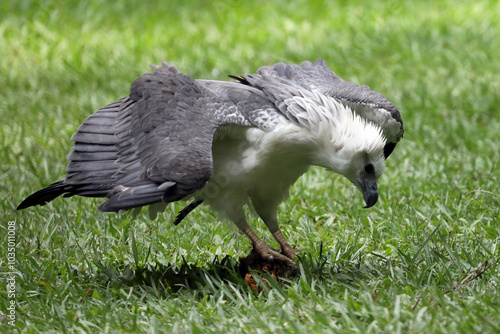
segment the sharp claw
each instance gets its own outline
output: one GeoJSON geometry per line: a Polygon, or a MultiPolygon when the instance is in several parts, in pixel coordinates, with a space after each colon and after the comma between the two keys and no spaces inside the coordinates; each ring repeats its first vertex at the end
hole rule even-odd
{"type": "Polygon", "coordinates": [[[296,254],[301,252],[302,251],[289,247],[291,248],[282,249],[282,254],[289,258],[293,260],[295,260],[296,254]]]}
{"type": "Polygon", "coordinates": [[[282,234],[279,230],[273,233],[273,235],[279,244],[282,249],[281,253],[265,243],[257,237],[253,231],[248,227],[244,227],[243,231],[252,242],[254,248],[252,252],[245,260],[245,262],[250,263],[258,258],[259,258],[265,261],[276,261],[283,262],[287,266],[292,268],[296,267],[295,259],[295,255],[298,251],[290,247],[282,234]]]}
{"type": "Polygon", "coordinates": [[[283,254],[279,252],[270,246],[266,244],[262,243],[263,244],[258,244],[254,246],[254,252],[258,254],[260,258],[270,261],[280,261],[285,263],[291,267],[297,266],[294,260],[295,254],[288,252],[283,254]],[[293,258],[287,255],[286,253],[293,254],[293,258]]]}

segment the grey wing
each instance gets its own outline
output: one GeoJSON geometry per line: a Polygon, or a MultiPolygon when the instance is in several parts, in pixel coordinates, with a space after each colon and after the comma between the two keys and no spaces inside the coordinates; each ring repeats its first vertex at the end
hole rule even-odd
{"type": "Polygon", "coordinates": [[[64,183],[67,187],[68,192],[65,197],[75,195],[94,197],[105,197],[108,193],[115,185],[115,181],[113,176],[117,169],[117,165],[115,163],[117,151],[117,140],[114,127],[116,116],[123,107],[128,102],[128,98],[123,98],[99,110],[82,123],[75,134],[71,138],[75,143],[72,151],[68,156],[69,163],[66,168],[67,173],[64,183]]]}
{"type": "Polygon", "coordinates": [[[234,104],[202,86],[195,80],[181,73],[173,66],[163,62],[161,67],[156,67],[154,72],[146,73],[132,84],[130,98],[135,103],[118,115],[116,126],[116,135],[118,139],[118,163],[123,165],[114,176],[121,187],[116,188],[116,192],[100,209],[114,211],[130,198],[132,202],[126,206],[138,206],[132,201],[136,197],[156,196],[156,202],[170,202],[179,200],[203,187],[212,175],[212,142],[214,133],[218,126],[227,123],[250,125],[236,110],[234,104]],[[138,195],[134,195],[128,183],[142,190],[138,195]],[[216,117],[219,112],[227,116],[222,121],[216,117]]]}
{"type": "MultiPolygon", "coordinates": [[[[364,118],[379,125],[387,139],[387,143],[384,153],[387,158],[403,135],[404,131],[402,118],[397,108],[384,95],[372,90],[367,86],[345,81],[332,72],[324,60],[318,59],[313,63],[307,61],[303,62],[301,66],[297,65],[278,63],[272,66],[261,67],[255,75],[247,75],[245,79],[248,84],[271,92],[270,97],[274,96],[281,112],[286,113],[286,97],[296,94],[307,95],[309,91],[332,97],[341,103],[347,106],[364,118]]],[[[295,115],[288,115],[292,120],[295,115]]],[[[305,121],[299,119],[298,122],[305,121]]]]}
{"type": "Polygon", "coordinates": [[[370,87],[342,80],[331,71],[326,62],[322,59],[317,59],[314,64],[306,61],[302,65],[302,80],[310,86],[312,90],[316,90],[324,94],[335,98],[350,107],[361,116],[377,124],[381,127],[389,142],[397,143],[402,137],[404,132],[403,121],[399,111],[395,105],[388,100],[385,96],[378,92],[371,90],[370,87]]]}
{"type": "Polygon", "coordinates": [[[260,89],[248,85],[244,85],[234,82],[230,82],[207,80],[197,80],[198,83],[214,93],[228,103],[232,107],[225,109],[219,109],[215,111],[214,116],[215,121],[219,124],[225,124],[229,123],[256,127],[266,131],[270,131],[283,124],[287,124],[288,120],[277,108],[274,101],[271,100],[265,92],[260,89]]]}
{"type": "Polygon", "coordinates": [[[215,131],[220,125],[230,123],[245,126],[254,126],[230,99],[219,95],[166,63],[162,63],[162,67],[156,67],[154,72],[147,73],[133,83],[129,96],[97,112],[84,122],[72,139],[76,141],[74,151],[69,155],[70,162],[65,183],[73,185],[70,195],[101,196],[110,197],[98,209],[102,211],[120,211],[160,202],[167,203],[181,199],[203,187],[212,174],[212,142],[215,131]],[[106,117],[106,123],[101,122],[106,117]]]}
{"type": "Polygon", "coordinates": [[[67,156],[70,161],[66,169],[67,174],[65,179],[54,183],[30,195],[18,206],[18,210],[37,205],[44,205],[61,195],[65,197],[76,195],[92,197],[106,197],[115,186],[115,180],[113,176],[117,170],[116,157],[118,151],[116,146],[117,142],[115,135],[114,127],[116,116],[126,103],[128,99],[124,98],[109,105],[99,110],[84,121],[72,138],[75,142],[72,152],[67,156]]]}

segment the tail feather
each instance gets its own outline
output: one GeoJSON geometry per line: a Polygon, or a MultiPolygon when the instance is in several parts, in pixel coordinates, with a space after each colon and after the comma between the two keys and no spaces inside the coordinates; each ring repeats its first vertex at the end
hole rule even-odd
{"type": "Polygon", "coordinates": [[[70,191],[71,186],[64,184],[64,181],[57,181],[49,186],[34,193],[27,197],[17,208],[17,210],[21,210],[33,206],[40,205],[44,205],[53,200],[59,196],[70,191]]]}
{"type": "Polygon", "coordinates": [[[165,191],[158,189],[158,185],[154,184],[147,184],[129,188],[125,187],[117,187],[113,190],[114,194],[110,194],[110,199],[100,205],[98,210],[104,212],[117,212],[156,203],[162,201],[162,196],[165,191]]]}

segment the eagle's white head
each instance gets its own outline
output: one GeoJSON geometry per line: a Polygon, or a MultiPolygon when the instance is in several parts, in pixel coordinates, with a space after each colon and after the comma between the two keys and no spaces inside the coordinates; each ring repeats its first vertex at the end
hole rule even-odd
{"type": "Polygon", "coordinates": [[[361,190],[367,208],[372,206],[378,201],[378,193],[377,182],[384,170],[385,165],[384,148],[386,140],[379,126],[361,117],[349,107],[328,96],[317,94],[314,99],[302,97],[295,97],[294,99],[300,107],[301,111],[307,113],[309,122],[306,126],[311,134],[309,138],[314,144],[311,150],[311,163],[345,176],[357,187],[361,190]]]}

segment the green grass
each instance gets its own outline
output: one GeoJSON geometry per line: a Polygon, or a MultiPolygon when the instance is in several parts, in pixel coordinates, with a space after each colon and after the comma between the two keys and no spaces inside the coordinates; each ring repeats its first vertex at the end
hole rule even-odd
{"type": "MultiPolygon", "coordinates": [[[[352,333],[443,333],[500,332],[500,277],[497,263],[500,253],[500,111],[500,61],[500,6],[497,1],[253,1],[183,2],[105,1],[18,1],[0,3],[0,173],[1,215],[0,258],[2,281],[0,309],[6,315],[10,299],[5,291],[7,272],[8,221],[16,221],[16,323],[12,328],[4,318],[0,323],[0,332],[6,332],[259,333],[352,333]],[[400,108],[405,124],[405,137],[388,161],[386,172],[379,183],[382,198],[374,208],[364,211],[361,195],[344,179],[313,167],[292,189],[290,198],[281,205],[279,220],[292,245],[303,250],[298,276],[280,285],[274,282],[260,294],[253,293],[238,277],[238,258],[247,255],[251,244],[229,224],[221,221],[205,207],[197,210],[176,228],[171,223],[181,204],[171,205],[163,216],[151,222],[145,213],[136,218],[96,212],[100,200],[82,198],[58,199],[48,205],[17,212],[14,207],[28,194],[63,177],[71,136],[81,122],[95,110],[126,95],[132,81],[150,69],[146,66],[166,60],[190,76],[226,80],[226,74],[241,74],[280,61],[296,63],[321,57],[344,79],[368,85],[385,95],[400,108]]],[[[265,241],[272,242],[262,223],[253,218],[252,224],[265,241]]]]}

